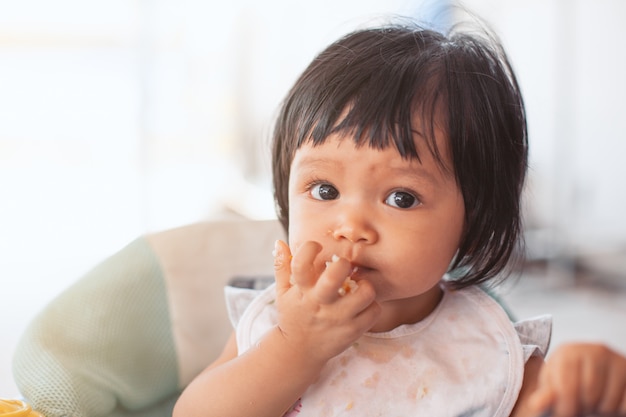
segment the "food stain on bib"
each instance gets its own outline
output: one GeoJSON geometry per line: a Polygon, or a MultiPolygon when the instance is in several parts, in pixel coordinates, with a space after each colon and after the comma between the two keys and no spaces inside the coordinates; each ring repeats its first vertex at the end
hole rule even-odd
{"type": "Polygon", "coordinates": [[[372,339],[367,341],[367,343],[354,344],[353,347],[359,356],[366,358],[378,364],[384,364],[389,362],[399,354],[406,358],[414,356],[415,352],[413,348],[403,343],[389,343],[389,340],[382,340],[372,339]]]}
{"type": "Polygon", "coordinates": [[[375,372],[363,382],[363,386],[364,386],[368,388],[376,388],[380,380],[380,376],[379,372],[375,372]]]}
{"type": "Polygon", "coordinates": [[[420,381],[416,381],[410,385],[407,389],[406,393],[408,399],[415,401],[416,400],[425,398],[429,394],[429,390],[428,386],[423,385],[420,381]]]}
{"type": "Polygon", "coordinates": [[[336,386],[340,384],[341,382],[347,378],[347,372],[344,370],[343,370],[338,374],[330,381],[330,385],[332,386],[336,386]]]}

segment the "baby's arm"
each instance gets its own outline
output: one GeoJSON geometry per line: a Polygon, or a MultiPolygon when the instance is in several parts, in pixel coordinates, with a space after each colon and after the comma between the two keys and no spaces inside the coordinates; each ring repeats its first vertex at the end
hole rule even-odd
{"type": "Polygon", "coordinates": [[[241,356],[237,356],[236,342],[233,335],[229,341],[220,357],[188,385],[177,402],[172,417],[217,416],[267,416],[280,417],[295,402],[306,388],[318,375],[319,365],[309,362],[305,352],[295,352],[281,340],[283,336],[274,328],[259,343],[241,356]]]}
{"type": "Polygon", "coordinates": [[[569,417],[593,415],[608,416],[626,416],[626,357],[600,344],[569,343],[560,347],[543,363],[531,360],[527,365],[524,383],[514,416],[526,416],[530,417],[548,415],[552,417],[569,417]]]}
{"type": "Polygon", "coordinates": [[[281,417],[317,378],[326,362],[347,348],[374,324],[379,311],[373,288],[366,282],[361,283],[358,290],[346,297],[339,296],[338,290],[350,272],[350,265],[345,259],[334,262],[323,268],[324,262],[316,259],[321,249],[318,244],[311,242],[305,243],[291,261],[291,255],[286,244],[279,242],[275,257],[276,290],[279,324],[271,329],[258,343],[238,357],[235,337],[231,337],[220,357],[200,374],[183,392],[174,409],[174,417],[215,416],[261,416],[281,417]]]}

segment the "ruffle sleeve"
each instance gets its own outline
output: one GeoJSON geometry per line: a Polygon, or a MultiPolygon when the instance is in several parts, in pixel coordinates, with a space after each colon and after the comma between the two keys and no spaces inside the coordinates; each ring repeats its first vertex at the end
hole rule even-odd
{"type": "Polygon", "coordinates": [[[552,331],[552,316],[548,315],[544,315],[521,321],[519,321],[514,324],[522,345],[524,357],[526,363],[531,357],[536,356],[545,357],[549,348],[552,331]]]}

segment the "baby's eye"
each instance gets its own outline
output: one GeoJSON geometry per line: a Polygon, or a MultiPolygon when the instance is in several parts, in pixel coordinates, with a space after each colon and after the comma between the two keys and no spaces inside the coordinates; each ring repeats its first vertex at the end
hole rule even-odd
{"type": "Polygon", "coordinates": [[[329,184],[325,183],[321,183],[315,185],[311,187],[310,192],[311,196],[315,199],[320,200],[332,200],[336,199],[339,195],[338,190],[333,186],[329,184]]]}
{"type": "Polygon", "coordinates": [[[385,203],[393,207],[404,209],[408,209],[417,206],[420,202],[417,197],[410,193],[405,191],[395,191],[390,194],[385,201],[385,203]]]}

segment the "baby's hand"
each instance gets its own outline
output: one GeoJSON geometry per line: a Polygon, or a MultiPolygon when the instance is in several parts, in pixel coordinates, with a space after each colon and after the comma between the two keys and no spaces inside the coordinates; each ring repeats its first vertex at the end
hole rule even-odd
{"type": "Polygon", "coordinates": [[[318,359],[323,363],[342,352],[354,343],[359,337],[373,326],[380,312],[380,307],[375,301],[375,291],[369,282],[360,281],[354,290],[343,296],[341,289],[353,268],[346,259],[337,258],[325,260],[318,259],[322,246],[315,242],[305,242],[292,258],[289,248],[283,241],[277,241],[274,260],[277,290],[278,325],[287,341],[294,344],[296,349],[305,349],[312,355],[312,359],[318,359]]]}
{"type": "Polygon", "coordinates": [[[550,410],[550,417],[569,417],[595,415],[602,416],[626,416],[626,357],[621,355],[602,345],[596,344],[566,344],[557,349],[546,362],[540,372],[539,376],[538,387],[530,399],[530,406],[539,413],[550,410]]]}

